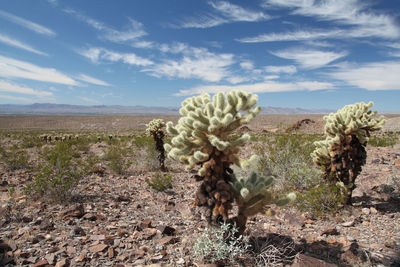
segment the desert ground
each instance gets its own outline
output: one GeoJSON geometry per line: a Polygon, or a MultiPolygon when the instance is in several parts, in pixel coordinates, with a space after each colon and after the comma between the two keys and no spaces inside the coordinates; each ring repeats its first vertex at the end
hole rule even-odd
{"type": "MultiPolygon", "coordinates": [[[[156,117],[144,116],[0,116],[0,266],[206,266],[400,266],[400,114],[386,114],[387,122],[383,129],[372,136],[367,148],[367,161],[357,179],[351,207],[338,205],[335,196],[318,194],[298,199],[300,204],[294,203],[277,209],[274,216],[259,215],[252,217],[247,224],[246,236],[249,244],[238,257],[212,262],[212,257],[203,257],[193,248],[201,235],[210,227],[201,209],[194,205],[194,195],[199,184],[182,165],[170,159],[166,159],[167,172],[161,172],[152,138],[145,135],[146,124],[156,117]],[[66,184],[65,177],[72,178],[66,184]]],[[[304,151],[309,149],[313,141],[323,139],[324,125],[323,115],[300,115],[260,115],[249,124],[239,129],[238,134],[247,132],[252,138],[240,152],[243,158],[256,153],[268,163],[273,155],[281,157],[292,148],[298,155],[285,154],[287,166],[270,166],[274,170],[296,169],[290,162],[304,159],[305,173],[314,168],[304,151]],[[276,140],[303,145],[305,149],[273,145],[276,140]],[[309,123],[296,123],[308,118],[309,123]]],[[[293,189],[299,197],[315,190],[315,181],[309,182],[313,187],[304,186],[309,179],[303,172],[295,172],[293,189]]],[[[165,121],[178,122],[179,116],[159,116],[165,121]]],[[[272,173],[280,177],[283,173],[272,173]]],[[[284,190],[276,186],[275,191],[284,190]]],[[[257,166],[262,170],[267,166],[257,166]]]]}

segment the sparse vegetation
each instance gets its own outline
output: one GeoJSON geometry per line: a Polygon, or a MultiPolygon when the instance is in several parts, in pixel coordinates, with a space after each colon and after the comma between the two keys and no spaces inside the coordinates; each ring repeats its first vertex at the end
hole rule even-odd
{"type": "Polygon", "coordinates": [[[131,159],[126,157],[128,153],[128,149],[123,147],[122,143],[118,142],[110,147],[106,153],[105,158],[109,163],[110,168],[116,173],[119,174],[125,174],[132,163],[131,159]]]}
{"type": "Polygon", "coordinates": [[[157,191],[164,191],[164,190],[172,188],[173,180],[172,175],[167,173],[157,173],[152,176],[151,177],[150,179],[146,180],[147,184],[152,188],[157,191]]]}
{"type": "Polygon", "coordinates": [[[386,134],[388,135],[376,136],[371,136],[368,141],[368,144],[374,147],[392,147],[398,143],[399,142],[399,138],[397,134],[386,134]]]}

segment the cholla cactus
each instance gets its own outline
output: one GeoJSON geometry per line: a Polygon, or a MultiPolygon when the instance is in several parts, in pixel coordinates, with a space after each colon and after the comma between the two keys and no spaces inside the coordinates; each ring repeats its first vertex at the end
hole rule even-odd
{"type": "Polygon", "coordinates": [[[165,151],[164,147],[163,138],[165,135],[163,129],[165,126],[164,120],[160,119],[153,119],[153,120],[149,122],[146,126],[147,126],[146,130],[146,134],[153,136],[155,143],[156,149],[159,153],[158,158],[160,166],[161,171],[167,171],[167,169],[164,162],[165,160],[165,151]]]}
{"type": "Polygon", "coordinates": [[[167,132],[173,136],[171,143],[164,146],[170,158],[174,159],[186,165],[188,170],[201,165],[195,179],[202,182],[196,194],[196,205],[208,207],[208,218],[217,221],[222,217],[224,221],[228,221],[228,213],[232,208],[232,204],[234,200],[234,193],[230,184],[233,180],[231,164],[243,165],[247,162],[238,158],[239,147],[249,140],[250,136],[246,134],[240,136],[234,135],[234,130],[253,119],[260,112],[260,107],[256,107],[258,96],[240,91],[232,91],[226,94],[220,92],[213,96],[212,101],[208,94],[189,98],[183,101],[180,112],[183,117],[179,120],[177,125],[173,126],[172,122],[167,122],[167,132]]]}
{"type": "MultiPolygon", "coordinates": [[[[235,199],[238,206],[238,215],[236,219],[238,227],[244,227],[248,217],[261,213],[270,214],[274,212],[270,208],[271,203],[280,206],[285,205],[294,200],[296,197],[295,193],[290,193],[284,198],[278,199],[271,193],[270,188],[274,180],[274,176],[263,176],[254,172],[252,172],[249,178],[242,177],[240,178],[235,178],[233,183],[231,183],[235,199]]],[[[243,232],[245,228],[240,228],[238,232],[243,232]]]]}
{"type": "Polygon", "coordinates": [[[351,199],[351,194],[355,187],[355,180],[366,161],[366,152],[365,147],[368,141],[371,132],[380,130],[385,122],[382,116],[376,119],[376,112],[369,110],[373,105],[372,101],[367,104],[362,102],[351,105],[348,105],[334,113],[324,117],[325,122],[326,120],[325,131],[326,139],[322,141],[318,141],[314,143],[316,148],[311,155],[315,163],[321,167],[325,174],[325,177],[333,180],[344,186],[347,192],[347,204],[351,199]]]}

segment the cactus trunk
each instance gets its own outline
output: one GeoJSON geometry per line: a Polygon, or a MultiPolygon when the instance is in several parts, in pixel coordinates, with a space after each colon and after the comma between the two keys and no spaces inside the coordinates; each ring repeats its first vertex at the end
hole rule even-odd
{"type": "Polygon", "coordinates": [[[160,131],[161,132],[154,132],[153,135],[154,140],[156,149],[158,152],[159,153],[158,158],[161,171],[165,172],[168,171],[165,165],[165,152],[164,145],[163,141],[164,133],[160,131]]]}

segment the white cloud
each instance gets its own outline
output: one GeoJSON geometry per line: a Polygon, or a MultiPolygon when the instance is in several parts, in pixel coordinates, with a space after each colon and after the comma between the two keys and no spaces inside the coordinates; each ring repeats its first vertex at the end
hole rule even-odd
{"type": "Polygon", "coordinates": [[[286,0],[267,0],[266,3],[270,5],[289,8],[293,9],[293,14],[314,17],[320,20],[331,21],[341,25],[352,26],[344,31],[342,36],[347,37],[359,38],[366,37],[374,37],[392,39],[400,37],[400,29],[396,22],[395,17],[389,15],[377,14],[370,11],[368,2],[356,0],[344,0],[340,1],[334,0],[317,1],[311,0],[306,1],[286,0]]]}
{"type": "Polygon", "coordinates": [[[254,69],[254,63],[251,61],[245,60],[247,61],[242,61],[240,64],[240,66],[241,68],[246,70],[250,70],[254,69]]]}
{"type": "Polygon", "coordinates": [[[86,102],[93,104],[101,104],[101,102],[97,100],[86,97],[80,96],[77,98],[80,99],[86,102]]]}
{"type": "Polygon", "coordinates": [[[148,35],[143,28],[143,24],[133,19],[129,18],[130,23],[126,30],[122,31],[116,30],[108,26],[101,22],[87,16],[76,10],[68,8],[63,11],[67,13],[73,15],[79,19],[102,33],[101,37],[107,40],[118,43],[136,40],[141,37],[148,35]]]}
{"type": "Polygon", "coordinates": [[[191,18],[184,21],[179,27],[186,28],[208,28],[217,26],[228,23],[235,22],[253,22],[267,20],[271,18],[271,17],[263,12],[250,10],[228,2],[226,1],[210,1],[209,4],[214,10],[217,14],[202,14],[195,18],[191,18]]]}
{"type": "Polygon", "coordinates": [[[297,68],[293,65],[290,65],[286,66],[266,66],[265,69],[267,72],[274,73],[284,73],[293,74],[297,72],[297,68]]]}
{"type": "Polygon", "coordinates": [[[306,81],[294,83],[282,83],[270,81],[265,82],[252,84],[245,84],[230,86],[232,85],[220,85],[200,86],[196,87],[186,90],[182,90],[175,94],[177,96],[186,96],[195,95],[203,93],[216,93],[221,91],[226,92],[233,90],[243,90],[249,92],[255,93],[278,92],[305,91],[304,90],[312,91],[317,90],[324,90],[334,88],[333,84],[324,82],[312,81],[306,81]]]}
{"type": "Polygon", "coordinates": [[[138,56],[132,53],[121,53],[109,50],[102,48],[98,48],[94,47],[86,50],[77,51],[78,53],[95,63],[99,63],[101,61],[117,62],[120,61],[126,64],[140,66],[148,66],[153,64],[153,61],[138,56]]]}
{"type": "Polygon", "coordinates": [[[48,97],[53,96],[53,93],[52,92],[44,91],[39,91],[28,87],[15,84],[2,80],[0,80],[0,92],[7,92],[23,94],[32,95],[38,97],[48,97]]]}
{"type": "Polygon", "coordinates": [[[297,48],[288,49],[274,52],[270,53],[274,55],[282,58],[294,60],[295,62],[303,68],[309,69],[313,69],[325,66],[334,61],[347,55],[347,52],[338,52],[338,53],[330,51],[325,51],[306,49],[297,48]]]}
{"type": "Polygon", "coordinates": [[[18,78],[34,80],[39,81],[70,85],[78,85],[78,83],[74,80],[68,76],[52,68],[43,68],[28,62],[17,60],[12,58],[6,57],[0,55],[0,77],[13,78],[18,78]]]}
{"type": "Polygon", "coordinates": [[[11,22],[19,25],[35,32],[41,34],[51,36],[57,35],[53,31],[48,28],[33,22],[14,15],[1,10],[0,11],[0,16],[6,19],[11,22]]]}
{"type": "Polygon", "coordinates": [[[105,86],[112,86],[106,82],[101,80],[84,74],[81,74],[76,78],[82,81],[96,85],[105,86]]]}
{"type": "Polygon", "coordinates": [[[300,31],[281,33],[276,33],[262,34],[255,37],[248,37],[236,40],[243,43],[254,43],[264,42],[287,41],[299,41],[310,40],[330,38],[336,38],[340,37],[344,35],[344,30],[320,30],[306,31],[302,30],[300,31]]]}
{"type": "Polygon", "coordinates": [[[233,54],[217,54],[210,52],[204,48],[191,48],[185,49],[183,57],[179,60],[175,60],[169,59],[144,70],[143,71],[148,73],[153,76],[158,77],[180,78],[189,79],[193,78],[200,79],[207,81],[216,82],[221,80],[230,76],[230,73],[228,69],[229,66],[235,63],[233,54]]]}
{"type": "Polygon", "coordinates": [[[152,48],[154,47],[154,43],[150,41],[137,41],[133,43],[132,46],[136,48],[144,48],[149,49],[147,48],[152,48]]]}
{"type": "Polygon", "coordinates": [[[348,84],[361,88],[369,90],[400,90],[400,61],[390,61],[386,62],[380,62],[368,63],[359,65],[351,64],[338,64],[338,70],[331,72],[329,75],[333,78],[344,81],[348,84]]]}
{"type": "Polygon", "coordinates": [[[31,52],[41,55],[47,55],[45,56],[49,55],[47,54],[36,49],[35,49],[27,44],[25,44],[17,40],[11,38],[5,35],[1,34],[0,35],[0,42],[4,43],[11,46],[15,47],[31,52]]]}
{"type": "Polygon", "coordinates": [[[0,94],[0,99],[6,99],[16,101],[31,103],[34,103],[35,102],[32,98],[18,97],[6,95],[0,94]]]}

